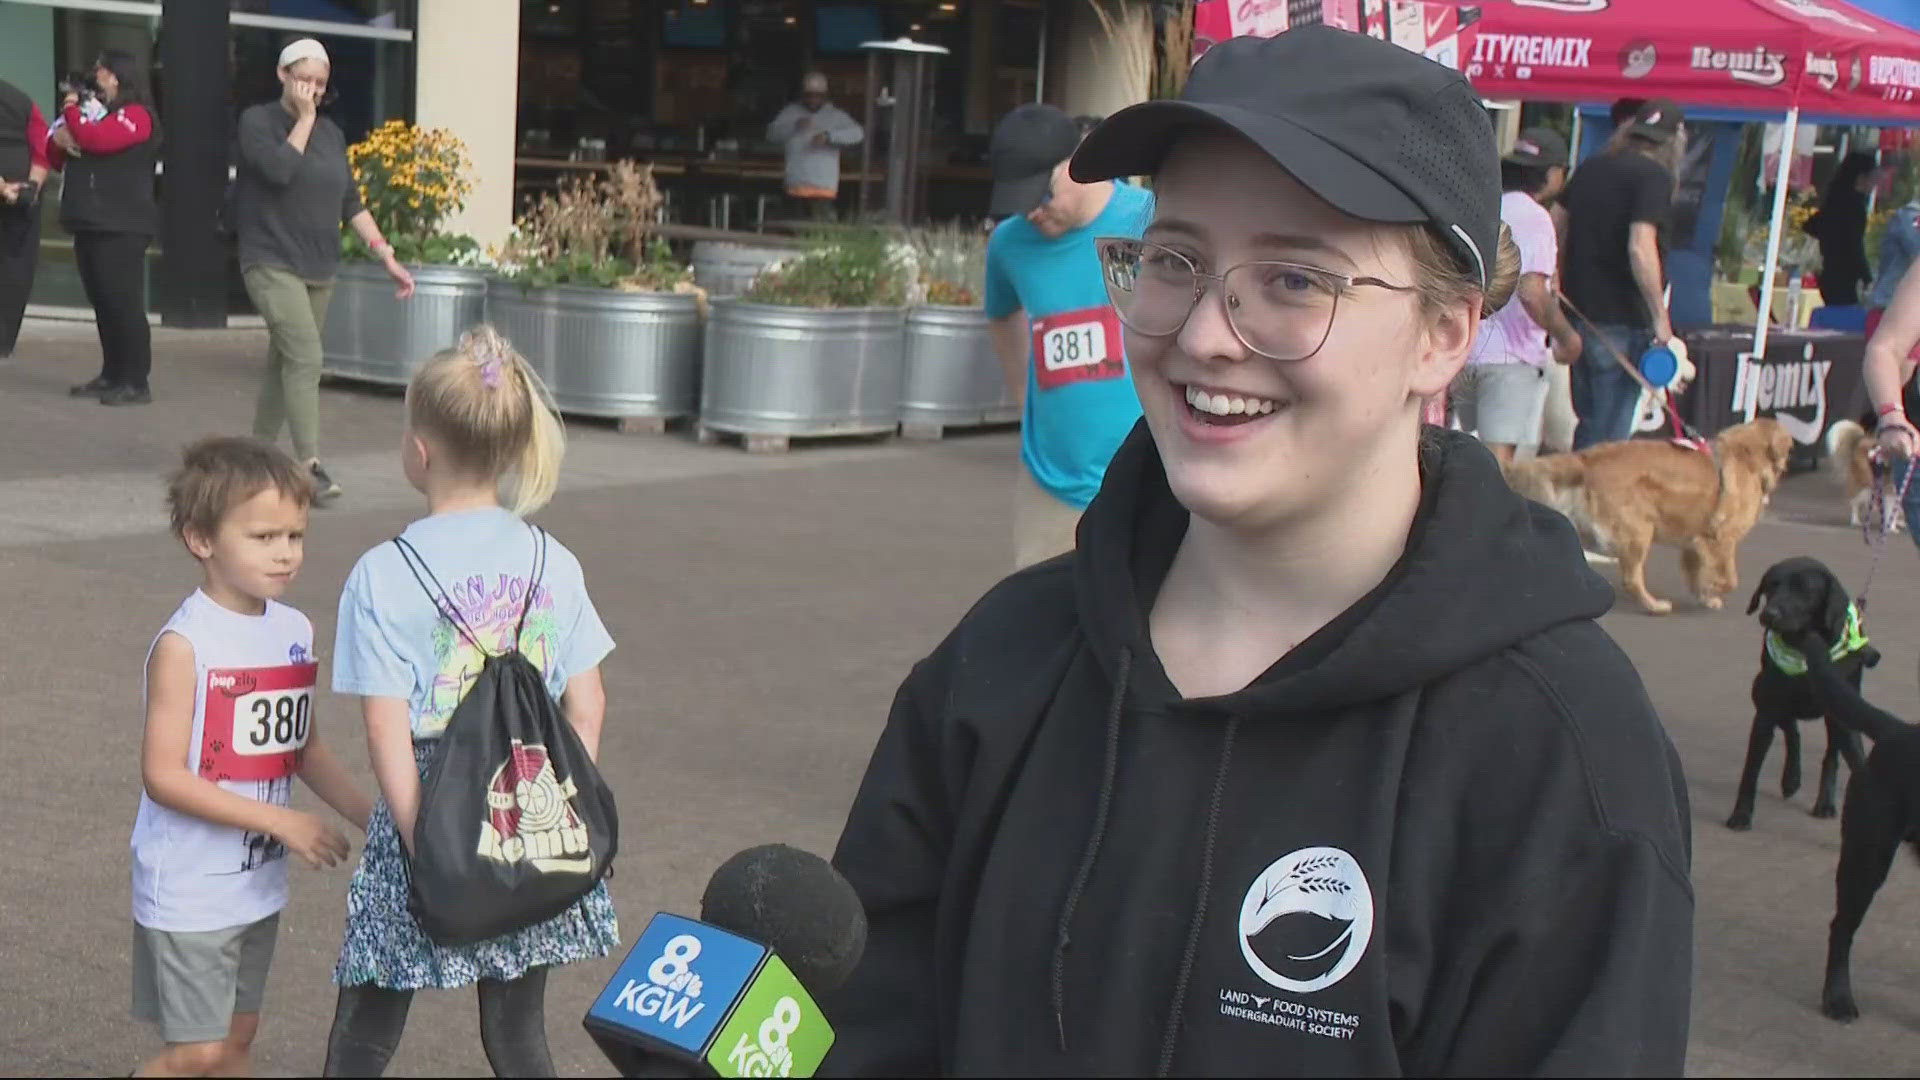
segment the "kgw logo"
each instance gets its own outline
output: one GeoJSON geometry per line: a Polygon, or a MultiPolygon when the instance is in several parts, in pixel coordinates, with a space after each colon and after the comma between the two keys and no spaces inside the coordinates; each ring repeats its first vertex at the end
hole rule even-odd
{"type": "Polygon", "coordinates": [[[728,1056],[727,1063],[735,1069],[734,1075],[754,1077],[790,1077],[794,1053],[788,1044],[795,1032],[799,1030],[803,1018],[800,1004],[792,996],[783,996],[776,1003],[771,1013],[759,1026],[754,1041],[750,1043],[747,1034],[743,1031],[728,1056]]]}
{"type": "Polygon", "coordinates": [[[672,937],[647,970],[647,982],[629,979],[613,1003],[613,1008],[624,1008],[638,1016],[657,1017],[664,1023],[671,1023],[677,1031],[700,1014],[706,1003],[699,1001],[704,984],[691,966],[702,950],[701,941],[692,935],[683,934],[672,937]]]}

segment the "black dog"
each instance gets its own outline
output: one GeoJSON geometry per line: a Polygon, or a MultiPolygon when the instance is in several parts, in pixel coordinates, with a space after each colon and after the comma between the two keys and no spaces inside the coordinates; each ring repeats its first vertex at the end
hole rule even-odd
{"type": "MultiPolygon", "coordinates": [[[[1812,816],[1826,819],[1836,815],[1836,794],[1839,759],[1844,756],[1851,772],[1861,769],[1864,755],[1858,734],[1833,719],[1812,694],[1803,661],[1797,664],[1784,638],[1810,630],[1825,634],[1830,642],[1850,641],[1850,629],[1858,631],[1852,604],[1839,580],[1817,559],[1799,557],[1783,560],[1766,571],[1748,605],[1748,614],[1760,611],[1760,624],[1772,632],[1751,687],[1751,697],[1756,710],[1734,809],[1726,824],[1731,830],[1750,830],[1759,774],[1777,729],[1785,734],[1786,756],[1782,777],[1782,795],[1791,798],[1800,788],[1802,768],[1799,722],[1825,718],[1828,742],[1812,816]]],[[[1865,668],[1877,665],[1881,655],[1861,637],[1833,665],[1857,692],[1865,668]]]]}
{"type": "Polygon", "coordinates": [[[1822,1013],[1835,1020],[1850,1021],[1860,1015],[1850,986],[1850,952],[1853,938],[1879,887],[1883,884],[1900,843],[1905,839],[1920,857],[1920,729],[1866,702],[1858,692],[1858,671],[1849,678],[1845,667],[1829,660],[1824,649],[1833,641],[1821,630],[1808,630],[1791,639],[1808,659],[1807,683],[1828,714],[1848,728],[1873,740],[1874,746],[1863,767],[1854,770],[1847,789],[1841,823],[1842,850],[1836,873],[1836,911],[1830,926],[1829,950],[1822,994],[1822,1013]]]}

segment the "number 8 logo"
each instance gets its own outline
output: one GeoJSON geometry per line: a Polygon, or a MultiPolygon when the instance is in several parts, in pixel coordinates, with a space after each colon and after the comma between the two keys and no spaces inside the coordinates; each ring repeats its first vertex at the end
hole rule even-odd
{"type": "Polygon", "coordinates": [[[801,1010],[796,1000],[790,996],[784,996],[776,1003],[772,1015],[760,1025],[758,1035],[759,1049],[771,1060],[782,1067],[782,1075],[787,1075],[784,1066],[789,1059],[788,1041],[798,1028],[802,1020],[801,1010]]]}
{"type": "Polygon", "coordinates": [[[648,970],[648,979],[657,986],[670,987],[678,980],[683,981],[689,972],[691,963],[701,953],[701,942],[694,935],[681,934],[669,940],[661,956],[652,963],[648,970]]]}

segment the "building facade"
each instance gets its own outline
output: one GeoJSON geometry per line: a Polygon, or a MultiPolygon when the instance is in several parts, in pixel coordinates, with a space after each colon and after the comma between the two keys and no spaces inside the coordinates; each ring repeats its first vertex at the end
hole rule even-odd
{"type": "MultiPolygon", "coordinates": [[[[621,157],[654,162],[677,222],[753,228],[780,196],[780,148],[765,141],[765,128],[810,70],[827,74],[835,103],[860,120],[871,98],[884,125],[889,69],[882,65],[872,86],[863,42],[905,37],[948,49],[933,69],[927,207],[938,217],[979,217],[989,184],[983,156],[993,123],[1015,104],[1044,99],[1074,113],[1106,114],[1146,95],[1126,58],[1151,52],[1153,10],[1145,0],[1101,0],[1106,19],[1086,0],[225,0],[0,0],[0,76],[28,92],[51,117],[61,75],[88,67],[103,48],[123,48],[149,63],[168,147],[157,177],[165,222],[150,257],[151,302],[170,324],[212,326],[249,307],[228,244],[216,237],[233,121],[246,106],[278,96],[274,62],[285,42],[308,35],[323,42],[333,59],[329,114],[352,141],[394,117],[451,130],[467,144],[475,164],[475,190],[454,228],[491,245],[508,235],[516,210],[566,177],[621,157]]],[[[36,303],[85,307],[68,238],[58,227],[57,185],[49,192],[36,303]]],[[[846,155],[841,202],[853,209],[861,175],[859,152],[846,155]]]]}

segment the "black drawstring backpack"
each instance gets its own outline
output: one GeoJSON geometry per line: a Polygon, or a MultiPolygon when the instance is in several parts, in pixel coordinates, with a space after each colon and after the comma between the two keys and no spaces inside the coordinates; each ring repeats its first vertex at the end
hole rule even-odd
{"type": "Polygon", "coordinates": [[[585,895],[606,875],[617,850],[618,817],[611,792],[549,690],[539,669],[520,651],[519,642],[546,566],[547,534],[532,525],[536,560],[512,643],[501,654],[490,653],[467,624],[419,552],[401,537],[393,540],[422,588],[453,627],[485,657],[483,667],[456,707],[423,779],[409,867],[411,912],[430,940],[445,947],[487,940],[558,916],[585,895]]]}

